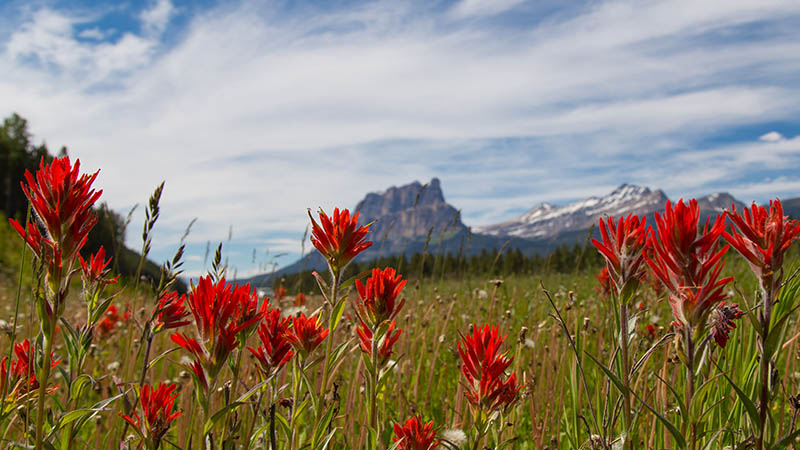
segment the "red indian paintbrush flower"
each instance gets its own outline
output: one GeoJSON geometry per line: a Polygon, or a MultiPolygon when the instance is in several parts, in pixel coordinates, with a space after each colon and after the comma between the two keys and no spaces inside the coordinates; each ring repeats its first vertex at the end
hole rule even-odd
{"type": "Polygon", "coordinates": [[[78,258],[82,269],[84,280],[89,284],[115,284],[119,280],[120,276],[113,278],[107,278],[110,271],[109,265],[112,258],[109,256],[108,260],[105,260],[105,251],[103,246],[100,247],[96,254],[91,255],[89,262],[87,263],[79,253],[78,258]]]}
{"type": "MultiPolygon", "coordinates": [[[[734,204],[728,215],[735,226],[731,233],[723,232],[724,237],[748,262],[751,268],[758,278],[767,284],[762,287],[776,291],[781,282],[783,260],[785,252],[800,233],[800,222],[789,219],[783,215],[782,205],[779,199],[770,202],[769,210],[753,203],[750,209],[745,208],[742,216],[737,212],[734,204]]],[[[778,300],[773,296],[772,301],[778,300]]]]}
{"type": "Polygon", "coordinates": [[[320,322],[318,316],[307,317],[303,313],[292,319],[292,325],[286,334],[286,338],[292,345],[294,349],[304,357],[311,353],[329,334],[329,330],[325,329],[320,322]]]}
{"type": "MultiPolygon", "coordinates": [[[[36,391],[40,386],[35,374],[35,369],[32,363],[34,356],[33,348],[29,340],[25,339],[22,343],[14,343],[14,352],[17,359],[11,364],[10,373],[16,382],[23,381],[20,385],[21,392],[36,391]]],[[[54,360],[51,352],[51,369],[57,366],[61,360],[54,360]]],[[[55,386],[47,391],[56,390],[55,386]]]]}
{"type": "Polygon", "coordinates": [[[214,284],[209,277],[202,277],[187,296],[188,305],[194,317],[199,341],[184,334],[175,333],[170,336],[174,342],[188,351],[201,363],[208,377],[213,380],[223,367],[230,354],[239,344],[237,335],[257,323],[263,316],[263,312],[256,312],[251,315],[249,308],[256,294],[248,285],[240,286],[227,283],[224,278],[214,284]]]}
{"type": "Polygon", "coordinates": [[[719,275],[724,265],[723,257],[729,246],[720,247],[720,241],[725,225],[725,214],[718,215],[712,227],[708,219],[701,233],[698,228],[699,212],[697,201],[693,198],[687,206],[681,199],[673,208],[669,200],[663,215],[656,213],[657,235],[651,231],[648,242],[652,255],[652,259],[646,254],[645,259],[655,275],[670,293],[670,304],[678,326],[690,325],[691,328],[704,326],[709,313],[714,306],[725,299],[724,287],[731,281],[732,277],[720,279],[719,275]]]}
{"type": "Polygon", "coordinates": [[[597,274],[595,276],[599,284],[596,289],[599,293],[605,297],[608,297],[613,291],[613,283],[610,278],[608,267],[603,267],[601,271],[597,274]]]}
{"type": "MultiPolygon", "coordinates": [[[[73,167],[68,157],[54,159],[48,166],[41,160],[39,169],[34,177],[28,170],[25,174],[25,181],[20,183],[23,191],[30,202],[32,210],[47,231],[48,236],[42,236],[38,231],[35,223],[28,223],[28,243],[38,256],[43,256],[42,244],[46,244],[52,250],[56,250],[67,267],[71,267],[79,251],[85,243],[89,232],[98,220],[92,211],[92,207],[103,191],[95,191],[91,187],[99,171],[91,175],[80,174],[80,163],[77,159],[73,167]]],[[[10,219],[11,225],[25,238],[25,230],[16,220],[10,219]]]]}
{"type": "Polygon", "coordinates": [[[406,300],[396,301],[398,296],[406,284],[406,280],[402,280],[402,276],[396,273],[395,269],[388,267],[382,270],[377,268],[373,269],[371,275],[364,284],[359,280],[354,281],[361,300],[357,304],[357,309],[363,322],[367,323],[370,327],[375,328],[384,321],[393,319],[404,305],[406,300]]]}
{"type": "Polygon", "coordinates": [[[275,308],[268,311],[262,323],[258,328],[258,335],[262,345],[256,348],[248,347],[248,350],[255,356],[259,363],[259,367],[263,375],[267,378],[278,373],[281,369],[294,355],[291,342],[286,337],[292,322],[291,318],[282,318],[280,309],[275,308]]]}
{"type": "Polygon", "coordinates": [[[404,425],[395,424],[393,428],[396,436],[392,442],[400,442],[397,448],[401,450],[428,450],[436,448],[441,442],[436,439],[436,435],[433,429],[433,420],[425,424],[421,416],[413,416],[406,421],[404,425]]]}
{"type": "Polygon", "coordinates": [[[312,223],[312,233],[311,242],[326,259],[333,273],[343,269],[357,255],[371,246],[372,242],[366,240],[366,236],[369,231],[369,225],[358,226],[358,212],[351,216],[349,210],[345,209],[341,211],[336,207],[332,217],[328,216],[324,211],[320,210],[319,215],[320,224],[315,221],[309,209],[308,213],[312,223]]]}
{"type": "Polygon", "coordinates": [[[633,294],[638,287],[640,279],[645,269],[644,260],[644,250],[647,238],[646,219],[630,214],[626,217],[621,217],[616,221],[610,217],[605,221],[600,219],[601,242],[596,239],[592,239],[592,243],[605,258],[611,281],[613,282],[622,300],[627,301],[633,294]]]}
{"type": "MultiPolygon", "coordinates": [[[[379,346],[378,351],[378,361],[380,366],[386,365],[393,352],[393,347],[402,333],[401,329],[395,330],[395,321],[392,321],[389,325],[387,330],[383,337],[377,344],[379,346]]],[[[360,349],[368,355],[372,357],[373,332],[366,324],[362,323],[356,330],[358,336],[360,341],[360,349]]]]}
{"type": "Polygon", "coordinates": [[[719,346],[724,348],[729,340],[729,336],[730,330],[736,328],[735,320],[740,318],[745,314],[742,310],[738,308],[738,304],[725,305],[723,301],[715,310],[711,319],[712,326],[711,331],[711,335],[719,346]]]}
{"type": "Polygon", "coordinates": [[[139,416],[134,410],[133,417],[119,413],[120,417],[130,423],[139,436],[145,440],[148,448],[154,449],[158,448],[162,439],[169,429],[171,423],[183,413],[174,410],[174,402],[178,396],[175,385],[168,385],[161,383],[154,389],[148,385],[142,386],[140,401],[145,419],[143,425],[139,416]]]}
{"type": "Polygon", "coordinates": [[[154,320],[152,325],[152,329],[154,333],[164,330],[178,328],[192,322],[184,319],[191,314],[185,307],[186,295],[180,295],[176,292],[168,292],[161,297],[155,307],[153,314],[154,320]]]}
{"type": "Polygon", "coordinates": [[[499,330],[497,326],[491,327],[487,324],[483,328],[473,325],[471,335],[463,336],[458,345],[458,351],[462,360],[461,370],[466,382],[466,395],[469,403],[487,413],[502,407],[507,407],[515,401],[518,393],[522,386],[517,387],[515,374],[506,377],[505,371],[512,363],[513,359],[500,352],[500,347],[506,338],[499,335],[499,330]]]}

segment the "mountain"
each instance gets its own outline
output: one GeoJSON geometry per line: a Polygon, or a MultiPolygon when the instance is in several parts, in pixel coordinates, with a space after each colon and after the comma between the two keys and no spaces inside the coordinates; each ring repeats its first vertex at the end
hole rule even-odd
{"type": "Polygon", "coordinates": [[[365,254],[365,259],[378,256],[382,253],[393,254],[407,250],[409,246],[425,240],[430,232],[432,239],[442,236],[451,236],[465,232],[467,227],[461,222],[459,211],[445,201],[439,178],[433,178],[429,183],[422,185],[418,181],[399,187],[392,187],[381,193],[370,193],[354,208],[359,214],[359,224],[363,225],[371,222],[370,231],[374,244],[365,254]]]}
{"type": "Polygon", "coordinates": [[[492,225],[474,228],[475,232],[498,236],[517,237],[531,239],[551,239],[568,232],[587,230],[602,217],[626,215],[632,213],[638,215],[646,215],[663,208],[668,199],[662,190],[652,191],[646,187],[623,184],[604,197],[592,197],[562,206],[555,206],[548,203],[543,203],[512,220],[492,225]]]}
{"type": "MultiPolygon", "coordinates": [[[[428,254],[449,253],[471,254],[503,248],[515,248],[527,254],[549,252],[563,244],[571,245],[585,242],[588,230],[602,218],[611,216],[616,217],[633,213],[647,218],[648,223],[654,223],[654,212],[663,210],[668,198],[663,191],[635,185],[623,184],[607,195],[599,197],[594,196],[562,206],[543,203],[512,220],[492,225],[470,228],[461,221],[459,210],[446,202],[440,181],[435,177],[425,185],[417,181],[403,186],[389,188],[382,192],[369,193],[356,206],[355,210],[359,212],[359,223],[363,225],[371,222],[370,235],[373,245],[357,257],[360,262],[380,257],[402,254],[410,255],[427,249],[428,254]]],[[[321,271],[326,269],[325,261],[316,251],[312,251],[296,262],[272,274],[259,275],[246,281],[262,286],[269,285],[274,277],[310,269],[321,271]]],[[[745,206],[728,193],[722,192],[698,198],[702,222],[708,217],[715,216],[733,204],[739,209],[745,206]]],[[[786,201],[787,214],[800,213],[800,198],[786,201]]]]}

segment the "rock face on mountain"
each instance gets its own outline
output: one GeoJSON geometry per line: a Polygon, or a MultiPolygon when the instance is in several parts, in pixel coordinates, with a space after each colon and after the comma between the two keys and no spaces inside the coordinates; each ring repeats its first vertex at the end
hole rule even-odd
{"type": "Polygon", "coordinates": [[[503,223],[474,228],[474,232],[500,236],[517,237],[531,239],[549,239],[566,232],[588,229],[602,217],[626,215],[632,213],[636,215],[644,215],[663,209],[668,197],[660,190],[652,191],[646,187],[623,184],[604,197],[592,197],[562,206],[556,206],[544,203],[530,210],[519,217],[503,223]]]}
{"type": "Polygon", "coordinates": [[[393,245],[399,243],[426,237],[429,231],[433,229],[432,236],[438,236],[442,233],[458,232],[466,229],[460,218],[459,212],[445,201],[438,178],[434,178],[424,186],[416,181],[410,184],[398,187],[391,187],[382,193],[370,193],[355,207],[359,214],[359,222],[363,224],[374,222],[370,228],[370,235],[375,242],[372,246],[381,245],[383,240],[393,245]]]}
{"type": "Polygon", "coordinates": [[[698,206],[700,210],[703,214],[717,214],[723,212],[725,209],[730,210],[733,204],[739,212],[746,206],[742,202],[735,198],[730,194],[726,192],[721,192],[697,198],[698,206]]]}

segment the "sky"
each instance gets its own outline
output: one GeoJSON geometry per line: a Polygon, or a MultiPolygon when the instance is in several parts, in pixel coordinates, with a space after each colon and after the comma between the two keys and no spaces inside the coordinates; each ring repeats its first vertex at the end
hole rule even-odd
{"type": "Polygon", "coordinates": [[[158,262],[171,258],[188,224],[196,219],[187,240],[186,273],[195,276],[207,269],[206,249],[222,241],[225,258],[240,277],[297,260],[308,221],[307,209],[353,208],[366,193],[439,177],[447,200],[460,210],[468,226],[486,225],[513,218],[542,202],[563,203],[609,192],[623,182],[663,189],[673,199],[726,191],[746,202],[800,196],[800,1],[684,1],[436,0],[404,1],[181,1],[0,0],[0,113],[4,118],[15,112],[28,119],[34,139],[55,150],[65,145],[87,171],[101,170],[96,182],[109,206],[124,216],[137,204],[127,235],[128,246],[139,249],[144,207],[151,192],[162,180],[166,182],[150,255],[158,262]]]}

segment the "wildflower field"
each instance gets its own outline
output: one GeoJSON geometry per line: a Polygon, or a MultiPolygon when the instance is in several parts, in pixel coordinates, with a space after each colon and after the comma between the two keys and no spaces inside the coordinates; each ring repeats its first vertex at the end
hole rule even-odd
{"type": "MultiPolygon", "coordinates": [[[[607,267],[601,272],[578,270],[568,274],[542,271],[498,279],[496,275],[422,278],[383,266],[346,279],[347,264],[373,243],[369,230],[348,210],[309,212],[312,244],[328,263],[328,273],[314,273],[318,289],[312,292],[277,292],[272,298],[259,296],[255,287],[228,282],[219,249],[211,272],[192,282],[186,295],[174,290],[182,268],[182,244],[154,282],[112,274],[112,251],[84,256],[80,252],[96,219],[93,207],[102,194],[94,175],[82,172],[79,162],[65,157],[45,163],[24,178],[21,186],[30,203],[29,220],[4,222],[2,255],[14,254],[18,266],[5,270],[0,291],[4,316],[4,354],[0,368],[1,448],[68,449],[435,449],[792,449],[800,433],[795,425],[800,406],[797,244],[800,225],[783,214],[779,200],[742,211],[732,208],[702,224],[696,200],[666,203],[653,224],[637,216],[609,217],[598,224],[600,235],[585,250],[602,254],[607,267]]],[[[142,259],[146,258],[158,217],[160,187],[149,200],[143,232],[142,259]]]]}

